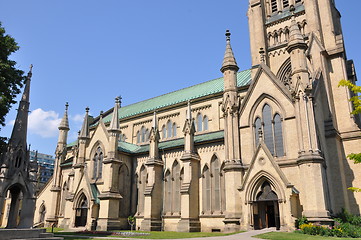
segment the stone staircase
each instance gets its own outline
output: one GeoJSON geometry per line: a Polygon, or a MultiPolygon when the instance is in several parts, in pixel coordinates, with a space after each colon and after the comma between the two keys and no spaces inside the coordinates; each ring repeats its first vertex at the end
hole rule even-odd
{"type": "Polygon", "coordinates": [[[63,240],[63,238],[61,237],[54,237],[54,233],[46,233],[46,229],[0,229],[0,239],[3,240],[9,240],[13,239],[20,240],[63,240]]]}

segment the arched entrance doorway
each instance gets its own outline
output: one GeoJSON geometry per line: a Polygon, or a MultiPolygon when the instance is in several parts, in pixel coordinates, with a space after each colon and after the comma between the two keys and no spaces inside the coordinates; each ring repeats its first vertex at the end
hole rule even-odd
{"type": "Polygon", "coordinates": [[[256,196],[256,201],[253,202],[253,211],[254,225],[254,229],[261,229],[265,228],[274,227],[278,230],[280,229],[280,221],[279,212],[278,197],[276,193],[272,190],[271,186],[268,181],[264,181],[259,191],[256,196]]]}
{"type": "Polygon", "coordinates": [[[88,208],[88,204],[87,199],[85,195],[82,195],[79,200],[78,205],[76,209],[75,223],[75,227],[81,227],[86,225],[87,221],[88,208]]]}

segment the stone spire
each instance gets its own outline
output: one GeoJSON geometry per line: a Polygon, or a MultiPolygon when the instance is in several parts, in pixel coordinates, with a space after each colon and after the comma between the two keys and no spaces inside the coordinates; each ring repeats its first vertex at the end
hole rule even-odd
{"type": "Polygon", "coordinates": [[[157,119],[156,112],[154,112],[153,117],[152,124],[152,128],[156,130],[158,130],[158,123],[157,119]]]}
{"type": "Polygon", "coordinates": [[[304,38],[300,30],[296,21],[295,12],[294,14],[295,9],[293,5],[290,8],[291,13],[292,11],[292,17],[290,29],[288,46],[287,49],[288,52],[291,52],[294,48],[298,48],[307,49],[307,45],[304,40],[304,38]]]}
{"type": "Polygon", "coordinates": [[[17,146],[22,145],[25,151],[26,146],[27,130],[28,116],[30,101],[29,103],[30,89],[30,85],[32,74],[32,70],[33,66],[31,65],[30,64],[30,69],[29,71],[26,79],[24,91],[21,99],[19,104],[17,116],[15,122],[10,140],[9,141],[9,145],[12,146],[12,145],[17,146]]]}
{"type": "Polygon", "coordinates": [[[187,112],[186,120],[191,120],[192,118],[191,107],[190,102],[188,99],[187,112]]]}
{"type": "MultiPolygon", "coordinates": [[[[68,103],[66,102],[65,106],[65,110],[64,115],[60,124],[58,128],[59,130],[58,144],[57,146],[56,153],[55,153],[57,158],[60,158],[62,154],[63,156],[64,148],[66,147],[67,139],[67,134],[70,129],[69,127],[68,114],[68,103]]],[[[59,161],[65,160],[63,159],[59,159],[59,161]]]]}
{"type": "Polygon", "coordinates": [[[79,139],[88,139],[90,137],[89,134],[89,107],[86,107],[86,112],[83,123],[79,136],[79,139]]]}
{"type": "Polygon", "coordinates": [[[225,52],[221,70],[222,73],[227,70],[230,69],[234,70],[237,72],[239,69],[236,60],[234,56],[230,42],[230,38],[231,34],[229,30],[226,30],[226,50],[225,52]]]}
{"type": "Polygon", "coordinates": [[[112,131],[120,131],[119,127],[118,110],[120,107],[120,101],[119,97],[116,97],[115,100],[115,105],[113,111],[113,113],[111,121],[109,130],[112,131]]]}
{"type": "Polygon", "coordinates": [[[60,130],[69,130],[68,112],[68,102],[66,102],[65,107],[65,111],[61,122],[58,128],[60,130]]]}

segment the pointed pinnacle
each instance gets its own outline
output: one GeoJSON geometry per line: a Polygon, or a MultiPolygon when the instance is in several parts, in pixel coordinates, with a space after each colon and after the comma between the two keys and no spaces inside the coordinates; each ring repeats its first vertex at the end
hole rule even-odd
{"type": "Polygon", "coordinates": [[[155,129],[157,129],[157,124],[158,126],[157,121],[157,115],[155,110],[153,116],[152,127],[155,129]]]}
{"type": "Polygon", "coordinates": [[[60,130],[69,130],[68,114],[68,107],[69,105],[67,101],[65,105],[65,110],[64,115],[58,128],[60,130]]]}
{"type": "Polygon", "coordinates": [[[190,100],[188,100],[187,113],[187,117],[186,118],[187,120],[191,120],[192,118],[191,111],[191,107],[190,100]]]}
{"type": "Polygon", "coordinates": [[[119,126],[118,111],[120,103],[119,104],[119,99],[117,96],[115,99],[115,105],[113,109],[113,113],[110,125],[110,130],[115,131],[120,131],[119,126]]]}
{"type": "Polygon", "coordinates": [[[233,69],[231,70],[237,71],[239,70],[239,66],[238,68],[237,63],[232,50],[230,42],[230,38],[231,34],[229,30],[226,30],[226,35],[225,33],[226,39],[226,50],[225,52],[221,70],[221,72],[223,72],[228,69],[233,69]]]}

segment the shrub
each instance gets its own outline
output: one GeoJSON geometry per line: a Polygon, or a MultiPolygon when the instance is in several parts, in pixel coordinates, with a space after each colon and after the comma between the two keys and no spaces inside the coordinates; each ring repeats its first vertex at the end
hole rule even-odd
{"type": "Polygon", "coordinates": [[[296,220],[296,224],[295,224],[297,229],[299,229],[301,225],[306,224],[308,223],[308,219],[305,217],[303,216],[301,217],[296,220]]]}

